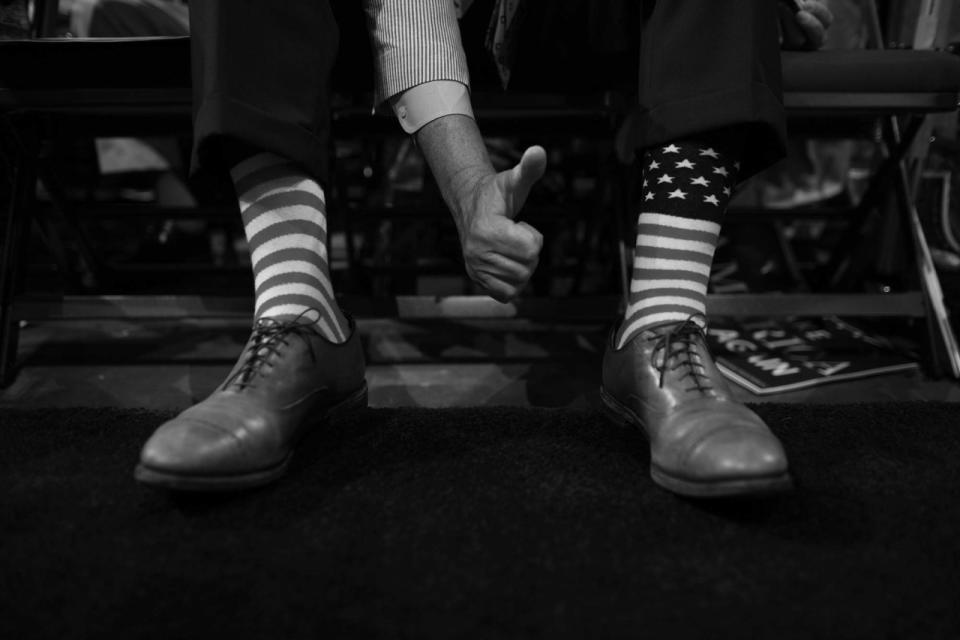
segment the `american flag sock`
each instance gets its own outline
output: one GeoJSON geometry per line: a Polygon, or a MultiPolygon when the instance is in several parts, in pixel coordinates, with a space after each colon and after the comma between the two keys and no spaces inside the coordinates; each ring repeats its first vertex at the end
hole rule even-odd
{"type": "Polygon", "coordinates": [[[742,146],[728,136],[712,139],[680,141],[646,150],[643,155],[643,190],[627,309],[617,335],[616,345],[620,348],[640,331],[656,325],[684,321],[699,314],[695,320],[704,327],[707,288],[722,217],[730,198],[740,165],[738,159],[742,146]]]}
{"type": "Polygon", "coordinates": [[[335,299],[329,273],[327,246],[325,199],[321,186],[290,161],[271,153],[258,153],[236,164],[230,171],[239,201],[245,233],[250,250],[255,282],[255,318],[292,318],[300,316],[315,320],[318,330],[331,341],[341,343],[348,338],[348,324],[335,299]]]}

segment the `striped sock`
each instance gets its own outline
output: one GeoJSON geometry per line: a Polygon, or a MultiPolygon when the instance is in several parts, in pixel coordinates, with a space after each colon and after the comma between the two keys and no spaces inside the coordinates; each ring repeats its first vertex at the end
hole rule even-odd
{"type": "Polygon", "coordinates": [[[646,150],[643,157],[643,198],[639,219],[628,305],[617,335],[617,349],[621,347],[640,331],[656,325],[684,321],[696,314],[701,325],[706,325],[705,308],[708,281],[723,215],[739,170],[739,145],[684,141],[646,150]]]}
{"type": "Polygon", "coordinates": [[[250,250],[255,282],[255,317],[290,318],[302,315],[315,319],[318,330],[331,341],[341,343],[348,338],[348,324],[335,299],[329,274],[324,193],[320,185],[290,161],[270,153],[259,153],[235,165],[231,172],[240,205],[245,233],[250,250]]]}

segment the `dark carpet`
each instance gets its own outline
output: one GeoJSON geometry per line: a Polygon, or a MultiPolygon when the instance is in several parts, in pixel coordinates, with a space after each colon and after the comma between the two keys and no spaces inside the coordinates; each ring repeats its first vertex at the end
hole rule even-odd
{"type": "Polygon", "coordinates": [[[0,411],[0,638],[439,638],[564,637],[683,638],[960,638],[960,405],[918,403],[835,406],[759,405],[757,410],[786,442],[799,488],[788,496],[755,501],[701,502],[678,499],[651,484],[646,443],[636,432],[609,425],[593,410],[486,408],[469,410],[383,409],[361,413],[339,430],[312,439],[283,482],[242,495],[199,498],[168,495],[136,485],[131,475],[140,445],[165,415],[125,410],[0,411]]]}

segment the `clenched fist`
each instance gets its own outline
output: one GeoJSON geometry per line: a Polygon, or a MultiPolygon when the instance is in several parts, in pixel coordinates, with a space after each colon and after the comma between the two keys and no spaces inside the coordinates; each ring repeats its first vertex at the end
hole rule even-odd
{"type": "Polygon", "coordinates": [[[833,15],[823,0],[793,0],[796,4],[797,11],[793,13],[784,9],[785,3],[780,3],[781,11],[781,25],[782,47],[786,49],[802,49],[813,50],[821,48],[825,43],[827,31],[833,21],[833,15]]]}
{"type": "Polygon", "coordinates": [[[466,270],[470,278],[496,300],[506,302],[516,297],[525,286],[536,268],[543,241],[542,235],[528,223],[515,221],[533,186],[544,174],[546,166],[546,153],[542,147],[536,146],[527,149],[518,164],[512,169],[482,178],[477,183],[458,227],[466,270]]]}

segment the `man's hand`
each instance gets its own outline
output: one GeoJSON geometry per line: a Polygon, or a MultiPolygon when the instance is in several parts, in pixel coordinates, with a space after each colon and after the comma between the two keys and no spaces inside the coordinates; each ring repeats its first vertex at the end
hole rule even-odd
{"type": "Polygon", "coordinates": [[[542,235],[528,223],[515,221],[533,186],[544,174],[546,166],[546,152],[541,146],[527,148],[518,164],[509,170],[480,178],[458,222],[458,227],[466,270],[470,278],[496,300],[506,302],[516,297],[525,286],[536,268],[543,242],[542,235]]]}
{"type": "Polygon", "coordinates": [[[517,296],[527,283],[537,265],[542,244],[542,235],[528,223],[515,221],[533,186],[545,174],[546,154],[542,147],[536,146],[527,149],[518,164],[512,169],[497,173],[492,165],[482,137],[474,119],[463,115],[449,115],[437,119],[422,127],[416,134],[417,141],[428,163],[457,226],[467,272],[470,278],[496,300],[506,302],[517,296]]]}
{"type": "Polygon", "coordinates": [[[826,39],[826,34],[833,20],[833,16],[823,0],[797,0],[799,11],[793,13],[783,8],[781,3],[781,21],[782,43],[783,48],[795,50],[800,49],[815,50],[822,47],[826,39]]]}

